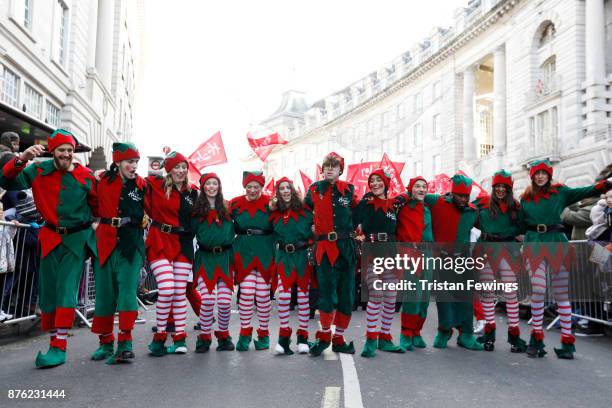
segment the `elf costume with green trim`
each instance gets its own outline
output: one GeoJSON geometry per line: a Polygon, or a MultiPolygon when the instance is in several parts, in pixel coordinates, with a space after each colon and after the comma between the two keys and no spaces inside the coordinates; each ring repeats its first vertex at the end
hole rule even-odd
{"type": "MultiPolygon", "coordinates": [[[[57,169],[53,160],[37,162],[28,166],[17,158],[8,162],[0,172],[0,186],[7,190],[22,190],[31,188],[36,206],[45,221],[45,225],[40,231],[41,256],[39,290],[39,305],[42,311],[41,320],[42,330],[51,332],[50,348],[47,354],[39,353],[36,359],[36,367],[52,367],[65,363],[67,329],[72,328],[77,302],[77,296],[84,263],[90,253],[97,254],[94,231],[91,227],[92,215],[96,215],[98,205],[95,186],[96,181],[90,169],[74,162],[72,171],[65,171],[57,169]]],[[[58,146],[69,144],[74,148],[77,144],[76,138],[66,130],[58,129],[48,138],[48,149],[52,154],[58,146]]]]}
{"type": "Polygon", "coordinates": [[[543,357],[546,353],[543,340],[542,319],[546,286],[546,271],[551,270],[555,295],[561,324],[561,348],[555,350],[558,357],[564,359],[573,359],[575,338],[571,331],[571,305],[568,292],[569,284],[569,274],[575,255],[564,233],[561,218],[561,214],[564,208],[587,197],[595,197],[612,189],[612,182],[605,180],[591,186],[576,188],[571,188],[561,184],[551,184],[554,169],[548,160],[532,162],[530,168],[530,175],[532,179],[531,194],[526,191],[521,197],[521,212],[525,227],[524,248],[523,252],[532,275],[532,322],[533,328],[527,353],[530,357],[543,357]],[[536,189],[534,178],[540,170],[548,174],[548,189],[536,189]]]}
{"type": "MultiPolygon", "coordinates": [[[[500,170],[493,175],[492,180],[493,191],[491,196],[485,194],[475,200],[474,204],[479,208],[479,216],[477,227],[482,231],[473,257],[486,255],[487,262],[485,266],[480,272],[479,282],[493,282],[497,276],[501,283],[512,284],[517,284],[517,275],[521,269],[522,257],[519,244],[515,237],[521,233],[520,207],[518,202],[512,198],[513,203],[511,208],[505,200],[501,201],[496,198],[496,187],[505,186],[507,197],[513,197],[513,183],[512,174],[504,170],[500,170]]],[[[505,298],[508,321],[508,341],[511,345],[511,352],[519,353],[525,351],[527,346],[524,340],[520,338],[517,291],[506,291],[502,292],[505,298]]],[[[496,338],[495,307],[494,291],[483,291],[481,298],[486,320],[484,334],[477,339],[487,351],[493,351],[496,338]]]]}
{"type": "MultiPolygon", "coordinates": [[[[395,200],[399,208],[397,226],[397,240],[402,243],[433,243],[432,219],[430,210],[423,201],[412,197],[412,191],[417,180],[427,183],[425,178],[418,176],[409,180],[407,192],[397,196],[395,200]]],[[[430,281],[432,277],[432,271],[426,268],[417,270],[413,275],[409,270],[403,278],[415,282],[416,290],[410,296],[411,300],[402,302],[400,346],[407,350],[413,350],[414,347],[425,348],[426,344],[421,335],[421,331],[426,320],[430,296],[430,292],[419,284],[420,279],[430,281]]],[[[431,253],[424,245],[421,250],[431,253]]]]}
{"type": "MultiPolygon", "coordinates": [[[[296,333],[298,349],[308,353],[309,290],[313,271],[313,267],[308,258],[308,248],[312,241],[313,213],[304,206],[297,210],[290,207],[283,210],[277,209],[271,213],[270,219],[273,225],[274,237],[276,243],[275,258],[275,265],[279,291],[278,308],[280,323],[278,344],[283,350],[283,354],[293,354],[289,346],[291,342],[290,338],[292,330],[289,324],[289,305],[291,298],[291,290],[297,283],[298,295],[299,327],[296,333]]],[[[293,182],[284,176],[275,183],[277,192],[282,183],[288,183],[293,188],[293,182]]]]}
{"type": "MultiPolygon", "coordinates": [[[[235,198],[230,201],[230,210],[234,224],[236,235],[233,246],[234,260],[234,266],[236,273],[236,281],[240,286],[240,304],[241,330],[236,349],[240,351],[247,351],[252,338],[251,316],[253,312],[255,291],[258,299],[257,306],[259,323],[258,338],[255,342],[255,349],[260,350],[269,349],[269,334],[268,325],[271,311],[270,288],[273,283],[274,261],[274,241],[272,224],[270,220],[269,196],[262,194],[255,200],[249,200],[246,194],[235,198]]],[[[244,171],[242,184],[245,189],[248,183],[253,182],[260,184],[262,188],[265,184],[265,179],[261,171],[244,171]]]]}
{"type": "Polygon", "coordinates": [[[381,169],[375,169],[368,178],[368,185],[371,191],[364,195],[354,210],[354,225],[360,225],[370,251],[368,259],[363,258],[362,263],[366,271],[366,280],[368,291],[366,341],[361,356],[367,358],[376,356],[376,349],[389,352],[404,353],[404,349],[394,344],[390,330],[395,313],[396,291],[386,290],[382,291],[374,289],[374,281],[379,280],[387,284],[398,283],[397,270],[385,270],[380,274],[374,274],[372,267],[372,258],[380,256],[393,257],[396,251],[394,245],[397,220],[396,208],[392,199],[387,198],[387,193],[391,179],[388,173],[381,169]],[[378,176],[383,183],[384,189],[384,198],[375,195],[372,191],[372,176],[378,176]],[[379,320],[381,320],[380,331],[378,327],[379,320]]]}
{"type": "Polygon", "coordinates": [[[113,165],[110,170],[102,174],[97,186],[100,222],[96,230],[98,258],[94,265],[96,300],[92,331],[99,335],[100,346],[91,356],[92,360],[100,360],[107,359],[107,363],[127,362],[134,357],[132,343],[132,332],[138,313],[138,306],[136,294],[141,268],[144,262],[145,254],[142,224],[144,213],[145,180],[137,175],[134,179],[123,178],[118,167],[121,161],[141,158],[137,149],[132,143],[113,143],[113,165]],[[113,333],[114,315],[117,310],[119,314],[118,350],[114,353],[114,337],[113,333]]]}
{"type": "MultiPolygon", "coordinates": [[[[224,218],[216,208],[209,208],[204,216],[198,217],[194,215],[191,226],[198,244],[198,250],[195,254],[194,266],[195,280],[198,284],[203,301],[200,313],[200,326],[201,331],[196,344],[196,352],[207,351],[211,344],[212,317],[215,301],[217,304],[219,330],[214,332],[218,342],[217,351],[231,351],[235,349],[228,329],[231,310],[231,296],[233,289],[233,278],[231,269],[232,255],[232,245],[234,241],[234,224],[228,212],[224,218]]],[[[201,194],[205,194],[204,186],[209,179],[216,179],[221,187],[220,177],[214,173],[203,173],[200,179],[201,194]]]]}
{"type": "MultiPolygon", "coordinates": [[[[451,178],[452,184],[451,192],[443,196],[436,194],[429,194],[425,196],[425,203],[430,207],[432,216],[432,229],[435,242],[439,244],[449,244],[450,252],[441,252],[439,256],[445,257],[462,256],[469,256],[464,249],[453,249],[454,244],[470,245],[470,233],[478,218],[478,211],[474,205],[468,202],[465,207],[461,208],[456,205],[453,198],[453,193],[470,197],[473,181],[467,176],[456,174],[451,178]]],[[[436,302],[439,320],[438,332],[434,341],[434,348],[446,348],[448,341],[452,335],[452,327],[458,328],[460,332],[457,343],[461,347],[473,350],[483,350],[482,344],[478,343],[473,335],[473,308],[472,301],[441,301],[437,298],[436,302]]],[[[474,272],[467,269],[461,276],[453,271],[441,271],[442,275],[450,282],[466,282],[474,272]]],[[[445,294],[441,293],[439,297],[445,294]]]]}
{"type": "MultiPolygon", "coordinates": [[[[355,272],[356,258],[352,209],[357,206],[358,202],[353,185],[339,179],[333,184],[324,179],[313,183],[309,188],[304,202],[314,213],[315,239],[316,243],[315,252],[316,272],[319,289],[319,303],[321,330],[316,333],[317,341],[310,351],[312,355],[320,355],[333,342],[333,350],[339,352],[354,353],[353,343],[347,344],[342,334],[350,322],[355,293],[355,272]],[[330,328],[332,324],[336,324],[336,332],[332,338],[330,328]]],[[[333,151],[325,158],[340,163],[341,173],[344,168],[344,159],[333,151]]]]}

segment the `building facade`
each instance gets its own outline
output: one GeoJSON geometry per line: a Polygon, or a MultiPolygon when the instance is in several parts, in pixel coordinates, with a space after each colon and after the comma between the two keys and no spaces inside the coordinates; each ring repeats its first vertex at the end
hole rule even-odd
{"type": "MultiPolygon", "coordinates": [[[[386,151],[393,161],[405,161],[403,181],[418,174],[430,178],[439,173],[452,174],[460,168],[485,187],[490,187],[490,176],[502,167],[514,173],[516,189],[522,189],[528,182],[527,164],[533,160],[547,158],[555,165],[555,178],[572,185],[592,183],[599,171],[612,162],[610,85],[612,81],[612,0],[472,0],[463,8],[456,10],[454,27],[435,27],[428,37],[376,71],[313,104],[304,106],[303,95],[297,92],[284,93],[280,109],[261,123],[289,140],[287,145],[277,147],[263,167],[269,176],[279,177],[284,175],[298,179],[299,169],[313,177],[316,163],[329,151],[337,151],[350,163],[378,161],[386,151]]],[[[249,166],[258,166],[256,158],[248,158],[249,166]]]]}
{"type": "Polygon", "coordinates": [[[81,159],[95,169],[102,168],[110,161],[112,142],[129,140],[132,136],[135,94],[142,60],[144,12],[144,0],[53,0],[45,1],[23,0],[0,1],[0,103],[7,107],[6,112],[16,109],[27,115],[22,129],[2,129],[17,130],[26,144],[46,142],[29,137],[38,123],[53,128],[61,127],[72,131],[80,141],[92,148],[92,152],[82,155],[81,159]]]}

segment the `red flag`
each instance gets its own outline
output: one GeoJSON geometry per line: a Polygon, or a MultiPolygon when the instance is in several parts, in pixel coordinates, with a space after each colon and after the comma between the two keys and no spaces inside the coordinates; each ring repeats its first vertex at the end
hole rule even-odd
{"type": "MultiPolygon", "coordinates": [[[[368,190],[368,180],[369,176],[373,171],[381,166],[381,162],[361,162],[363,163],[349,165],[347,171],[347,181],[355,186],[355,189],[357,196],[362,197],[368,190]]],[[[396,162],[392,162],[400,175],[405,163],[396,162]]],[[[403,185],[401,192],[405,191],[403,185]]]]}
{"type": "Polygon", "coordinates": [[[266,186],[264,187],[263,192],[265,194],[269,196],[273,196],[275,192],[274,183],[274,178],[271,178],[266,186]]]}
{"type": "Polygon", "coordinates": [[[322,180],[323,178],[322,169],[320,165],[318,163],[316,166],[316,170],[315,177],[316,181],[322,180]]]}
{"type": "Polygon", "coordinates": [[[393,197],[402,193],[406,190],[401,179],[401,172],[404,166],[404,163],[401,163],[401,168],[398,168],[395,163],[391,161],[385,152],[379,166],[384,169],[391,177],[391,182],[389,187],[388,196],[393,197]]]}
{"type": "Polygon", "coordinates": [[[428,182],[428,193],[444,194],[451,191],[451,181],[449,176],[444,173],[440,173],[442,174],[435,175],[433,180],[428,182]]]}
{"type": "Polygon", "coordinates": [[[212,136],[198,147],[189,157],[190,162],[199,170],[202,170],[204,167],[219,164],[226,163],[227,160],[220,131],[218,131],[212,136]]]}
{"type": "Polygon", "coordinates": [[[312,183],[312,181],[304,172],[300,170],[300,174],[302,182],[304,187],[304,191],[308,191],[308,189],[312,183]]]}
{"type": "Polygon", "coordinates": [[[289,143],[281,138],[278,133],[274,133],[264,137],[259,138],[255,139],[249,131],[247,134],[247,139],[250,146],[258,157],[264,162],[272,151],[277,145],[286,144],[289,143]]]}

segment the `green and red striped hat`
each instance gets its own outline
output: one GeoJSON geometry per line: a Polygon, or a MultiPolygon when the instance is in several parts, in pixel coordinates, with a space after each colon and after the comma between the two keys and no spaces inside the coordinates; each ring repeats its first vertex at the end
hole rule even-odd
{"type": "Polygon", "coordinates": [[[48,147],[49,152],[53,152],[58,146],[65,144],[70,144],[75,148],[78,142],[75,136],[70,132],[66,130],[62,129],[56,129],[49,137],[47,141],[48,147]]]}
{"type": "Polygon", "coordinates": [[[549,160],[545,159],[546,160],[538,160],[531,163],[530,162],[529,175],[530,173],[530,178],[533,178],[536,172],[540,170],[542,170],[549,174],[549,178],[553,178],[553,169],[552,165],[549,160]]]}
{"type": "Polygon", "coordinates": [[[471,193],[473,182],[473,180],[467,176],[460,174],[455,174],[451,179],[452,184],[451,191],[452,193],[468,195],[471,193]]]}
{"type": "Polygon", "coordinates": [[[138,149],[133,143],[129,142],[117,142],[112,144],[112,158],[113,162],[119,162],[125,160],[135,159],[139,159],[140,155],[138,149]]]}
{"type": "Polygon", "coordinates": [[[164,168],[167,173],[168,173],[177,165],[182,162],[184,162],[188,164],[188,160],[185,156],[180,153],[174,151],[170,153],[169,153],[167,157],[165,158],[164,163],[164,168]]]}
{"type": "Polygon", "coordinates": [[[507,185],[511,190],[513,187],[513,181],[512,174],[506,170],[502,169],[494,173],[494,175],[492,179],[492,186],[495,186],[497,184],[502,184],[507,185]]]}
{"type": "Polygon", "coordinates": [[[242,183],[243,187],[244,187],[252,181],[254,181],[258,183],[263,187],[265,184],[265,178],[262,171],[244,171],[243,174],[242,183]]]}

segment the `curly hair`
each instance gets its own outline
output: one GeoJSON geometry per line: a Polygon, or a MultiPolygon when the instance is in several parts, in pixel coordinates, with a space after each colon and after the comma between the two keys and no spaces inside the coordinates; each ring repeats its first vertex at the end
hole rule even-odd
{"type": "Polygon", "coordinates": [[[290,182],[289,184],[291,191],[291,199],[287,204],[281,197],[280,192],[277,187],[275,191],[275,195],[277,202],[278,210],[283,211],[288,210],[286,209],[291,209],[295,211],[300,210],[303,206],[303,201],[300,195],[294,187],[290,182]]]}

